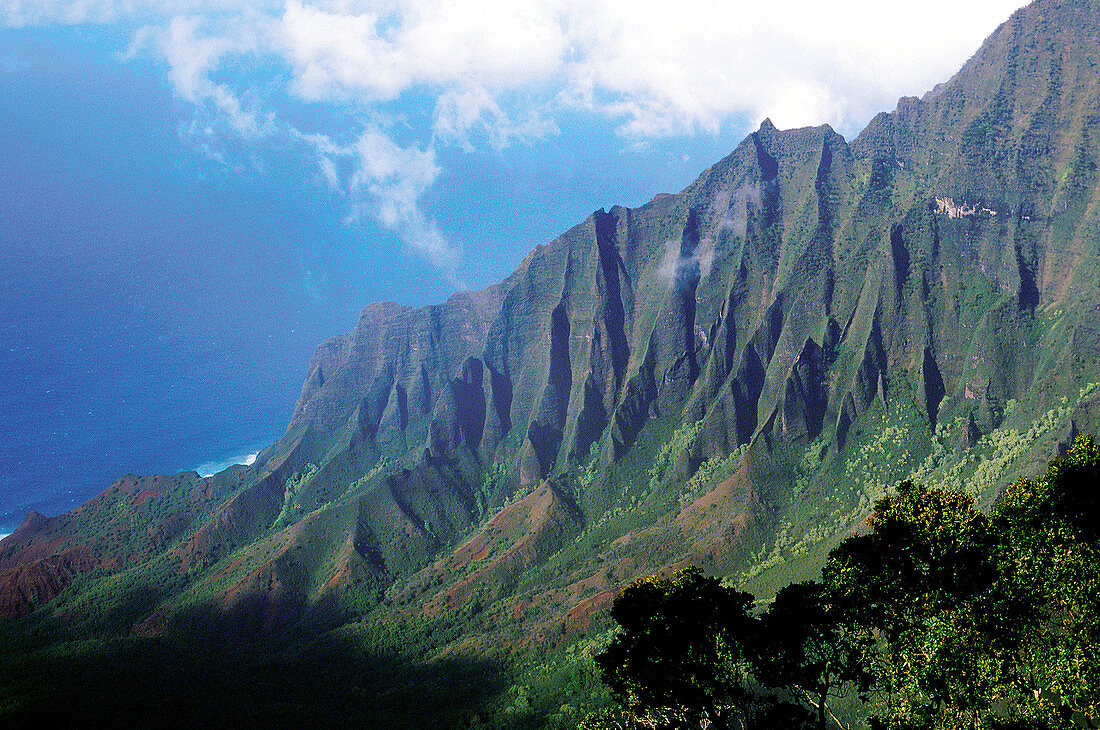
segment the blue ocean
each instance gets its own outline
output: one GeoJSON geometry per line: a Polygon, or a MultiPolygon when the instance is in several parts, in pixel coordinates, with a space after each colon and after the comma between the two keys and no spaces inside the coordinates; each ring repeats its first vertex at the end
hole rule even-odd
{"type": "Polygon", "coordinates": [[[109,55],[48,33],[7,31],[0,52],[0,534],[10,532],[32,509],[52,516],[78,505],[125,473],[171,473],[192,469],[208,472],[243,459],[283,435],[315,345],[354,326],[357,309],[371,294],[325,273],[316,260],[348,243],[336,239],[318,248],[316,224],[341,231],[343,212],[308,197],[286,174],[247,174],[211,163],[199,153],[180,155],[180,111],[152,70],[117,66],[109,55]]]}

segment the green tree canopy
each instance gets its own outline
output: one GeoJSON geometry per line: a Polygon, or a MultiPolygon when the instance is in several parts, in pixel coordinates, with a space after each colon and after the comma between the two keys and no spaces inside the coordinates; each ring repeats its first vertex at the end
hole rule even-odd
{"type": "Polygon", "coordinates": [[[762,617],[754,664],[757,678],[764,685],[775,688],[787,688],[812,707],[817,728],[826,728],[834,721],[840,724],[829,708],[828,699],[844,694],[847,687],[863,692],[868,690],[874,678],[867,668],[874,641],[868,634],[852,624],[853,611],[843,595],[815,581],[788,585],[780,590],[772,604],[762,617]]]}
{"type": "Polygon", "coordinates": [[[612,614],[622,631],[597,660],[606,682],[628,711],[638,717],[648,714],[659,715],[667,727],[693,727],[702,722],[722,727],[748,701],[747,674],[748,645],[757,621],[750,614],[752,595],[722,586],[717,579],[705,576],[700,569],[693,567],[680,572],[670,579],[652,576],[634,581],[613,603],[612,614]]]}
{"type": "Polygon", "coordinates": [[[1042,479],[1021,479],[1007,489],[1003,499],[993,512],[993,523],[1000,539],[998,554],[1004,594],[1011,597],[1012,614],[1001,616],[1024,634],[1016,664],[1016,688],[1022,713],[1049,725],[1068,727],[1079,721],[1095,728],[1100,720],[1100,544],[1100,449],[1091,436],[1081,435],[1065,456],[1054,461],[1042,479]]]}
{"type": "Polygon", "coordinates": [[[1090,436],[1079,436],[1065,455],[1053,461],[1044,477],[1016,481],[988,516],[977,510],[969,493],[905,483],[876,503],[865,533],[848,538],[831,552],[819,582],[787,585],[758,620],[749,613],[754,599],[691,567],[670,579],[654,576],[633,582],[615,601],[612,612],[622,631],[596,661],[624,710],[611,727],[727,727],[735,716],[744,727],[828,726],[829,700],[852,688],[869,699],[870,726],[895,730],[954,730],[1098,727],[1100,714],[1100,449],[1090,436]],[[757,702],[764,687],[803,701],[812,712],[781,701],[757,702]]]}
{"type": "Polygon", "coordinates": [[[850,538],[833,550],[824,571],[825,583],[843,596],[855,625],[861,626],[868,641],[876,636],[882,647],[870,657],[869,668],[877,675],[884,722],[893,727],[966,728],[994,715],[999,677],[998,664],[1004,636],[990,640],[989,593],[998,579],[991,548],[995,541],[988,519],[974,507],[971,495],[950,490],[930,489],[906,482],[899,485],[896,493],[879,500],[869,521],[871,533],[850,538]]]}

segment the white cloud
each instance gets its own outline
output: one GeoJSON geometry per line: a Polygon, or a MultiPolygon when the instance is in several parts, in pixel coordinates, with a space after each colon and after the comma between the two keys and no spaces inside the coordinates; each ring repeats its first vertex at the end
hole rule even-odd
{"type": "MultiPolygon", "coordinates": [[[[714,207],[723,217],[720,227],[724,231],[728,231],[735,236],[744,236],[747,230],[748,214],[749,206],[759,207],[761,203],[761,191],[759,186],[755,184],[744,184],[727,196],[719,196],[714,203],[714,207]]],[[[770,184],[774,185],[774,181],[764,183],[765,187],[770,184]]]]}
{"type": "Polygon", "coordinates": [[[440,174],[434,150],[448,145],[501,147],[556,134],[560,114],[581,112],[609,120],[631,144],[640,145],[653,138],[709,132],[769,117],[781,128],[828,122],[850,136],[878,110],[891,108],[898,95],[922,93],[954,71],[1020,0],[938,1],[885,4],[870,0],[786,0],[770,3],[739,0],[307,0],[0,0],[0,22],[9,25],[57,23],[118,23],[135,31],[129,56],[144,48],[162,58],[175,91],[198,109],[193,134],[213,140],[224,133],[246,140],[305,140],[317,156],[320,176],[404,240],[408,247],[453,277],[461,259],[461,248],[447,241],[422,208],[423,195],[440,174]],[[360,120],[357,141],[323,128],[305,135],[275,116],[280,94],[293,101],[338,105],[360,120]],[[428,121],[405,120],[403,103],[411,96],[428,103],[428,121]],[[412,126],[400,135],[420,143],[396,144],[395,119],[412,126]]]}
{"type": "Polygon", "coordinates": [[[374,215],[384,226],[401,234],[403,239],[413,252],[424,258],[443,272],[453,283],[457,283],[457,269],[462,257],[461,250],[448,242],[435,226],[420,210],[419,199],[435,180],[440,171],[433,152],[411,147],[401,148],[386,135],[376,130],[366,130],[352,147],[358,165],[349,182],[352,192],[365,193],[370,201],[374,215]]]}
{"type": "Polygon", "coordinates": [[[768,115],[782,128],[827,122],[849,131],[877,109],[903,94],[921,93],[953,71],[1018,3],[1014,0],[997,0],[960,6],[943,0],[901,5],[849,0],[841,3],[795,0],[773,3],[639,0],[630,2],[605,2],[577,15],[574,35],[579,50],[569,68],[571,93],[590,107],[621,119],[624,134],[646,137],[715,128],[736,114],[746,114],[758,121],[768,115]]]}
{"type": "MultiPolygon", "coordinates": [[[[353,144],[340,145],[324,134],[306,135],[263,108],[263,93],[245,87],[240,92],[225,81],[213,81],[227,64],[257,62],[282,50],[279,21],[264,15],[231,15],[227,17],[190,15],[171,17],[161,28],[146,26],[139,31],[124,57],[131,57],[149,48],[166,64],[167,76],[179,96],[195,105],[196,115],[189,131],[198,148],[214,159],[228,162],[218,141],[226,133],[245,140],[272,140],[301,148],[314,155],[322,177],[332,188],[347,194],[356,218],[365,214],[399,235],[409,251],[431,263],[451,284],[458,285],[458,270],[462,257],[461,247],[450,243],[420,207],[420,199],[439,174],[434,150],[400,146],[374,125],[369,123],[353,144]],[[247,105],[240,94],[247,94],[251,100],[247,105]]],[[[305,34],[309,36],[309,21],[314,18],[328,15],[290,4],[287,12],[303,13],[305,34]]],[[[467,122],[464,133],[477,119],[467,122]]]]}
{"type": "Polygon", "coordinates": [[[378,129],[368,128],[350,145],[338,145],[325,135],[301,136],[315,150],[323,176],[335,188],[343,191],[354,202],[354,218],[366,213],[388,229],[399,234],[410,252],[422,258],[437,268],[451,284],[459,286],[458,270],[462,260],[462,248],[450,242],[421,210],[420,199],[435,181],[440,172],[433,150],[399,146],[387,135],[378,129]]]}
{"type": "Polygon", "coordinates": [[[435,139],[445,144],[457,143],[469,151],[473,149],[471,138],[479,132],[484,133],[489,144],[496,148],[506,147],[514,141],[531,141],[555,134],[559,131],[546,107],[521,109],[516,112],[518,119],[507,113],[489,91],[480,85],[444,90],[436,100],[432,130],[435,139]]]}
{"type": "Polygon", "coordinates": [[[279,22],[278,40],[295,73],[295,92],[307,99],[351,98],[370,101],[389,101],[413,86],[479,85],[496,91],[548,80],[562,64],[567,39],[551,3],[499,0],[423,0],[390,3],[377,10],[375,4],[345,3],[341,11],[328,6],[289,0],[279,22]],[[363,4],[361,11],[346,9],[363,4]]]}
{"type": "Polygon", "coordinates": [[[188,101],[196,101],[209,94],[214,85],[209,78],[210,74],[231,51],[244,50],[229,34],[205,34],[201,32],[202,18],[195,16],[186,17],[178,16],[170,19],[164,30],[155,35],[159,50],[168,65],[168,76],[177,93],[188,101]]]}
{"type": "Polygon", "coordinates": [[[244,104],[239,93],[249,94],[247,87],[240,92],[226,84],[213,81],[211,76],[230,60],[246,58],[261,53],[265,47],[265,31],[271,22],[262,14],[247,13],[226,18],[210,18],[200,15],[180,15],[171,17],[161,26],[146,25],[137,30],[129,47],[120,56],[127,61],[145,50],[152,50],[165,64],[168,78],[178,96],[196,105],[203,114],[197,114],[192,134],[214,136],[222,132],[215,123],[207,130],[204,123],[214,120],[224,123],[232,133],[247,139],[270,137],[280,132],[273,113],[244,104]]]}
{"type": "Polygon", "coordinates": [[[186,99],[196,94],[226,56],[247,52],[281,58],[291,69],[290,93],[308,101],[349,101],[366,106],[393,101],[411,90],[437,97],[436,131],[443,142],[459,141],[474,128],[500,128],[495,140],[553,130],[552,118],[533,119],[504,103],[511,92],[526,90],[525,100],[566,102],[617,119],[623,134],[637,138],[716,129],[734,115],[771,116],[781,126],[828,122],[848,130],[893,96],[922,92],[956,68],[1020,0],[988,0],[966,3],[937,0],[903,4],[853,0],[833,3],[805,0],[777,2],[690,0],[381,0],[290,0],[255,4],[239,0],[0,0],[0,17],[9,25],[52,22],[108,22],[130,18],[158,18],[163,30],[161,49],[170,64],[173,84],[186,99]]]}
{"type": "Polygon", "coordinates": [[[596,3],[567,0],[399,0],[379,3],[287,1],[266,39],[268,50],[282,57],[292,68],[291,93],[310,101],[349,101],[367,106],[391,102],[410,90],[436,97],[436,131],[441,141],[464,143],[472,129],[486,130],[495,145],[514,137],[535,138],[554,130],[553,116],[563,103],[614,118],[624,136],[640,138],[712,131],[737,115],[770,116],[782,127],[828,122],[850,133],[872,113],[902,94],[921,93],[955,69],[1019,0],[990,0],[962,5],[944,0],[888,5],[860,0],[832,3],[798,0],[765,4],[744,0],[716,4],[710,0],[606,0],[596,3]],[[523,92],[525,110],[506,103],[514,92],[523,92]]]}

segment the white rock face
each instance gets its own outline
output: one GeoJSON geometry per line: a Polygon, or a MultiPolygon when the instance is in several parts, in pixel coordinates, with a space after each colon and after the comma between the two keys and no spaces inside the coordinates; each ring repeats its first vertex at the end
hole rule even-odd
{"type": "Polygon", "coordinates": [[[935,197],[936,209],[936,213],[944,215],[950,218],[979,217],[993,217],[997,215],[997,211],[983,207],[982,208],[980,202],[970,207],[964,203],[956,203],[951,197],[935,197]]]}

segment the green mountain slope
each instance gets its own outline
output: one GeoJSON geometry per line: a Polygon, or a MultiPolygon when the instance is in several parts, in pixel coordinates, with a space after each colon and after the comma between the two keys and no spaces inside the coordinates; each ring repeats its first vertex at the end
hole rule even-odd
{"type": "Polygon", "coordinates": [[[458,627],[427,642],[437,650],[489,652],[500,647],[555,646],[600,628],[617,587],[639,575],[690,562],[743,583],[760,595],[818,569],[822,554],[860,524],[876,498],[901,478],[972,489],[987,506],[1013,476],[1038,472],[1078,431],[1100,431],[1100,5],[1080,0],[1042,0],[1013,14],[951,80],[878,116],[850,143],[827,127],[779,131],[768,121],[687,188],[634,209],[601,210],[527,257],[508,280],[483,291],[456,295],[444,304],[416,309],[385,303],[366,306],[354,331],[318,347],[286,435],[255,461],[212,477],[125,478],[77,511],[49,519],[34,514],[0,546],[0,612],[93,635],[171,636],[192,629],[197,615],[237,637],[397,621],[458,627]]]}

